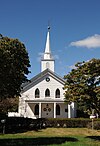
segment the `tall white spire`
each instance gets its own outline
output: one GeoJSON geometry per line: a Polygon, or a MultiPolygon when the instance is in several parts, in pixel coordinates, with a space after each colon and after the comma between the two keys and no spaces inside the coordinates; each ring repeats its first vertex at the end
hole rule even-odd
{"type": "Polygon", "coordinates": [[[44,55],[44,59],[52,59],[51,53],[50,42],[50,26],[48,26],[48,30],[47,35],[46,43],[44,55]]]}
{"type": "Polygon", "coordinates": [[[48,68],[54,72],[54,60],[51,54],[50,41],[50,26],[48,26],[48,29],[46,41],[45,49],[42,60],[41,61],[41,71],[42,71],[48,68]]]}
{"type": "Polygon", "coordinates": [[[50,53],[50,27],[48,25],[48,28],[47,38],[46,42],[45,53],[50,53]]]}

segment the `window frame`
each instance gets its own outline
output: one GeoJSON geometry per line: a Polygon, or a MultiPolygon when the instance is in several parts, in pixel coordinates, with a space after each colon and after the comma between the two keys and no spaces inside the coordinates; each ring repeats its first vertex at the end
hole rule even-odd
{"type": "Polygon", "coordinates": [[[50,97],[50,90],[47,88],[45,91],[45,97],[50,97]]]}
{"type": "Polygon", "coordinates": [[[36,87],[35,94],[35,98],[40,98],[40,90],[37,88],[36,87]]]}
{"type": "Polygon", "coordinates": [[[57,88],[55,92],[55,98],[60,98],[60,90],[57,88]]]}

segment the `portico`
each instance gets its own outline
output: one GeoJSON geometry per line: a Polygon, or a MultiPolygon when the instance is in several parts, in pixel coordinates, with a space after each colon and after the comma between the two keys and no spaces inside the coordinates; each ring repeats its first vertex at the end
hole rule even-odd
{"type": "Polygon", "coordinates": [[[67,104],[66,104],[62,101],[53,101],[55,100],[51,101],[40,101],[42,102],[38,101],[30,101],[26,100],[27,105],[26,108],[26,113],[28,113],[27,110],[29,110],[30,107],[32,114],[34,118],[67,118],[68,116],[68,108],[67,104]]]}

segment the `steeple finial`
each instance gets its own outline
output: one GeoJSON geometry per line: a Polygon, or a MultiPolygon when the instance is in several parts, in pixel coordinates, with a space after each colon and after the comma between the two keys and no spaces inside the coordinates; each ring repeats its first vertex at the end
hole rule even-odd
{"type": "Polygon", "coordinates": [[[48,31],[50,31],[50,26],[48,24],[48,31]]]}
{"type": "Polygon", "coordinates": [[[50,31],[50,21],[48,21],[48,31],[50,31]]]}

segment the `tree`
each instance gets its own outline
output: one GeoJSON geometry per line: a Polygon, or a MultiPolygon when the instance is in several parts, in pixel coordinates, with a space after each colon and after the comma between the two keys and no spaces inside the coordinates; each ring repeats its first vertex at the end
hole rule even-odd
{"type": "Polygon", "coordinates": [[[28,75],[30,71],[27,69],[31,66],[30,65],[29,57],[24,44],[22,43],[17,39],[13,39],[6,37],[2,37],[4,36],[0,35],[0,101],[7,98],[20,96],[21,88],[22,83],[26,83],[24,82],[28,81],[27,76],[28,75]]]}
{"type": "MultiPolygon", "coordinates": [[[[18,97],[15,97],[15,98],[6,98],[2,100],[2,101],[0,102],[0,115],[2,112],[3,114],[7,114],[7,112],[18,112],[18,101],[19,101],[19,98],[18,97]]],[[[0,116],[1,116],[1,115],[0,116]]]]}
{"type": "Polygon", "coordinates": [[[100,59],[93,59],[87,62],[80,62],[75,65],[76,68],[71,71],[68,75],[64,76],[64,78],[66,81],[64,88],[65,90],[65,101],[68,102],[73,102],[73,101],[78,103],[78,105],[80,105],[83,110],[89,114],[91,114],[93,110],[100,115],[100,59]]]}

